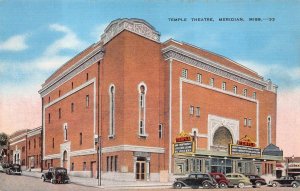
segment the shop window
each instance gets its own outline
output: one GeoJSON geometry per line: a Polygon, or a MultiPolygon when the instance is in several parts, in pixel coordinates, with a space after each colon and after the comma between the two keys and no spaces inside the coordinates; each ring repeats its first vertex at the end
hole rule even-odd
{"type": "Polygon", "coordinates": [[[113,85],[112,84],[109,88],[109,95],[110,99],[109,110],[110,114],[109,127],[109,137],[112,138],[115,136],[115,86],[113,85]]]}
{"type": "Polygon", "coordinates": [[[233,89],[233,93],[236,94],[237,94],[237,86],[234,86],[233,89]]]}
{"type": "Polygon", "coordinates": [[[180,75],[184,78],[188,78],[188,70],[186,69],[182,69],[182,74],[180,75]]]}
{"type": "Polygon", "coordinates": [[[197,76],[197,82],[202,83],[202,75],[198,73],[197,76]]]}
{"type": "Polygon", "coordinates": [[[194,106],[190,106],[190,113],[189,111],[190,115],[192,115],[194,114],[194,106]]]}
{"type": "Polygon", "coordinates": [[[225,92],[226,88],[226,82],[222,82],[222,90],[224,90],[225,92]]]}
{"type": "Polygon", "coordinates": [[[210,78],[210,80],[209,85],[213,87],[214,87],[214,78],[210,78]]]}

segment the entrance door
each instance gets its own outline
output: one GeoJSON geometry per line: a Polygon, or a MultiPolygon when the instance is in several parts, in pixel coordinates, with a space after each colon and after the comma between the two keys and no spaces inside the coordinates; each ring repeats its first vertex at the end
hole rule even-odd
{"type": "Polygon", "coordinates": [[[97,165],[96,161],[92,161],[91,164],[91,177],[93,178],[97,178],[97,165]]]}
{"type": "Polygon", "coordinates": [[[144,161],[136,161],[136,179],[139,180],[145,180],[146,174],[146,162],[144,161]]]}
{"type": "Polygon", "coordinates": [[[63,167],[67,169],[67,161],[68,163],[67,158],[67,151],[64,151],[63,156],[63,167]]]}

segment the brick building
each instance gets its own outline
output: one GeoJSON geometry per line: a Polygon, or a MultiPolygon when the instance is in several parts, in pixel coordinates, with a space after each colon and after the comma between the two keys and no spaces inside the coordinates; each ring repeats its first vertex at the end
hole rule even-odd
{"type": "Polygon", "coordinates": [[[20,130],[15,132],[9,136],[9,144],[8,163],[12,163],[10,164],[16,163],[21,165],[23,170],[27,169],[40,171],[41,169],[41,158],[42,160],[41,153],[42,138],[41,133],[42,127],[36,127],[38,128],[30,129],[26,129],[20,130]]]}
{"type": "Polygon", "coordinates": [[[280,155],[264,155],[263,149],[272,144],[276,147],[276,86],[269,80],[265,80],[255,72],[225,57],[191,45],[171,39],[165,42],[160,42],[160,34],[146,21],[138,19],[117,19],[109,24],[102,35],[100,41],[90,46],[62,66],[47,79],[39,92],[42,98],[43,120],[43,167],[56,166],[65,166],[71,175],[97,177],[99,167],[103,177],[130,180],[159,180],[166,171],[171,175],[195,172],[233,172],[267,174],[272,174],[275,168],[275,161],[282,159],[280,155]],[[193,143],[193,152],[173,154],[174,141],[181,136],[187,136],[193,143]],[[242,155],[236,154],[232,147],[240,149],[252,149],[259,154],[253,156],[248,153],[242,155]]]}

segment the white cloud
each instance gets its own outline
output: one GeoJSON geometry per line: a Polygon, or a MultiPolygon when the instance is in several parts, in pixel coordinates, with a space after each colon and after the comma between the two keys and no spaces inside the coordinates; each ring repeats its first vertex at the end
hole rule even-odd
{"type": "Polygon", "coordinates": [[[101,35],[105,32],[104,31],[108,25],[108,23],[104,23],[106,24],[102,24],[95,26],[91,33],[91,36],[97,40],[97,41],[100,40],[101,35]]]}
{"type": "Polygon", "coordinates": [[[2,42],[0,42],[0,51],[20,51],[24,50],[28,48],[28,44],[27,46],[26,41],[28,37],[28,35],[24,34],[22,35],[17,35],[13,36],[2,42]]]}
{"type": "Polygon", "coordinates": [[[66,49],[75,50],[79,50],[84,49],[82,48],[86,46],[86,43],[85,43],[79,39],[75,33],[67,27],[63,25],[59,24],[52,24],[48,27],[52,30],[58,32],[62,32],[66,34],[61,38],[55,41],[50,45],[49,45],[44,53],[46,55],[53,55],[58,54],[61,50],[66,49]]]}

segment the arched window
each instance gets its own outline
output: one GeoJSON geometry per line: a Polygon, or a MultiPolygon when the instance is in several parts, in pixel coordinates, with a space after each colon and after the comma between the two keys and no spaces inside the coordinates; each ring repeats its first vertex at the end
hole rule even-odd
{"type": "Polygon", "coordinates": [[[147,136],[146,133],[146,100],[146,96],[147,88],[145,84],[144,83],[140,83],[138,86],[139,96],[139,100],[138,98],[139,104],[139,123],[138,121],[139,127],[139,136],[143,137],[147,136]]]}
{"type": "Polygon", "coordinates": [[[267,125],[268,139],[268,144],[271,144],[272,140],[272,133],[271,120],[271,116],[268,116],[267,119],[267,125]]]}
{"type": "Polygon", "coordinates": [[[215,146],[219,146],[228,147],[228,144],[233,143],[233,140],[231,132],[226,128],[226,127],[222,126],[218,128],[214,134],[213,139],[213,145],[215,146]]]}
{"type": "Polygon", "coordinates": [[[109,95],[110,99],[109,110],[110,114],[109,125],[109,137],[114,137],[115,135],[115,86],[112,84],[109,88],[109,95]]]}

